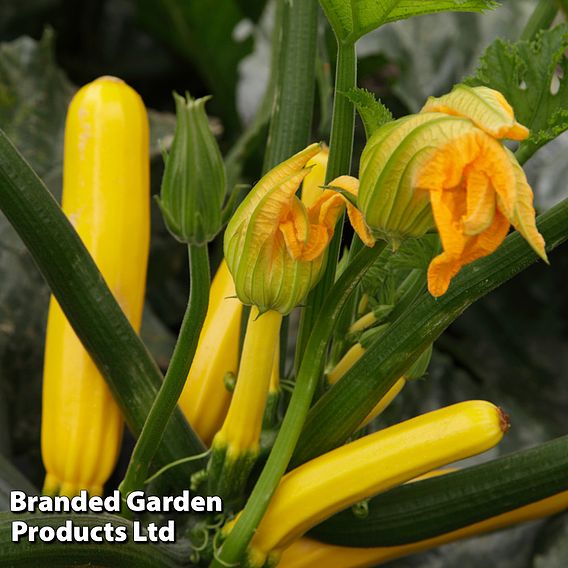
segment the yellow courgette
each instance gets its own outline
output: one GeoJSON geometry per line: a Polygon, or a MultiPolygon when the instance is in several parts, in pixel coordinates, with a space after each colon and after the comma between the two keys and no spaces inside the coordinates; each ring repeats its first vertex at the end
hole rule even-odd
{"type": "MultiPolygon", "coordinates": [[[[136,92],[118,78],[102,77],[80,89],[71,102],[66,120],[62,207],[94,259],[111,290],[135,329],[140,327],[144,295],[149,241],[149,147],[147,114],[143,102],[136,92]]],[[[84,488],[93,494],[100,494],[115,465],[120,445],[123,427],[121,414],[105,382],[64,316],[56,300],[52,296],[49,312],[45,351],[42,424],[42,455],[47,473],[44,489],[46,493],[72,495],[84,488]]]]}
{"type": "Polygon", "coordinates": [[[279,554],[312,527],[337,512],[361,500],[391,488],[439,467],[482,452],[496,445],[508,428],[507,419],[500,409],[486,401],[468,401],[425,414],[362,438],[305,463],[283,477],[249,546],[248,566],[259,567],[278,558],[279,554]]]}

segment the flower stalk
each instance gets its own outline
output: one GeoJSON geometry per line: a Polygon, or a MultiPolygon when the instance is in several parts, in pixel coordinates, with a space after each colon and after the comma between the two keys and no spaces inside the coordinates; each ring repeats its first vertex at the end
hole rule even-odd
{"type": "Polygon", "coordinates": [[[196,350],[201,329],[206,316],[209,295],[210,279],[207,245],[189,245],[188,247],[190,271],[190,296],[174,351],[163,382],[154,402],[132,454],[126,474],[119,487],[124,500],[131,491],[143,489],[153,457],[161,443],[167,424],[181,394],[196,350]]]}

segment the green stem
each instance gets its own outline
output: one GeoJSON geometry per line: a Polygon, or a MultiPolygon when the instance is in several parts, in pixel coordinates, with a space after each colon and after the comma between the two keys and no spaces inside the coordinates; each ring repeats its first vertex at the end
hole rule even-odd
{"type": "Polygon", "coordinates": [[[373,498],[368,504],[368,515],[363,519],[356,519],[349,509],[330,518],[312,531],[313,536],[325,542],[340,545],[369,547],[380,546],[396,546],[432,538],[490,518],[552,496],[568,489],[568,435],[530,449],[521,451],[475,466],[434,478],[403,485],[373,498]]]}
{"type": "MultiPolygon", "coordinates": [[[[397,318],[382,335],[380,341],[372,344],[361,358],[332,389],[326,392],[311,409],[292,461],[295,466],[335,448],[347,439],[397,379],[446,328],[474,302],[502,284],[536,261],[538,257],[518,233],[512,233],[496,252],[464,268],[452,283],[448,292],[439,298],[434,298],[426,292],[419,296],[412,306],[397,318]]],[[[568,200],[565,200],[537,218],[539,229],[547,243],[547,251],[552,250],[568,239],[568,200]]]]}
{"type": "Polygon", "coordinates": [[[263,137],[270,120],[277,80],[280,56],[280,36],[285,10],[284,2],[277,2],[274,18],[274,29],[272,34],[270,74],[266,90],[253,120],[231,148],[225,159],[229,190],[233,189],[240,177],[243,167],[243,162],[248,154],[263,137]]]}
{"type": "Polygon", "coordinates": [[[315,67],[316,57],[318,4],[316,0],[303,0],[299,2],[289,2],[289,0],[278,0],[279,10],[283,10],[283,20],[280,29],[281,35],[278,48],[278,65],[268,140],[264,161],[264,172],[269,170],[306,146],[310,139],[315,89],[315,67]]]}
{"type": "Polygon", "coordinates": [[[207,245],[193,245],[188,246],[190,269],[190,296],[177,341],[165,378],[148,415],[147,419],[133,451],[127,471],[120,487],[124,499],[130,492],[143,488],[153,458],[163,439],[166,427],[183,389],[197,346],[200,333],[207,311],[210,283],[209,263],[207,245]]]}
{"type": "MultiPolygon", "coordinates": [[[[341,175],[350,173],[352,156],[355,119],[355,110],[353,105],[344,94],[356,86],[357,72],[357,62],[355,45],[351,43],[345,44],[338,41],[335,83],[335,96],[333,106],[332,125],[330,139],[330,149],[326,174],[326,184],[341,175]]],[[[320,311],[327,292],[335,280],[335,275],[342,235],[343,217],[337,223],[335,233],[329,247],[326,268],[320,281],[308,296],[306,306],[303,310],[300,325],[296,349],[296,366],[299,367],[312,329],[320,311]]]]}
{"type": "MultiPolygon", "coordinates": [[[[107,382],[133,434],[139,435],[162,381],[162,376],[156,364],[125,316],[80,238],[49,191],[2,131],[0,131],[0,207],[22,239],[75,331],[107,382]]],[[[167,433],[157,455],[159,464],[164,465],[185,456],[202,452],[204,447],[178,410],[169,423],[167,433]]],[[[188,477],[196,468],[190,465],[173,470],[168,476],[169,481],[178,488],[184,487],[188,477]]]]}
{"type": "Polygon", "coordinates": [[[211,564],[211,568],[220,568],[240,561],[286,469],[299,437],[319,379],[323,359],[338,316],[365,272],[387,244],[380,242],[372,248],[364,248],[339,278],[329,292],[306,348],[306,353],[299,371],[293,393],[280,430],[266,464],[237,522],[231,531],[218,556],[211,564]]]}
{"type": "Polygon", "coordinates": [[[521,40],[532,40],[540,30],[549,28],[555,18],[558,11],[558,6],[555,1],[547,0],[540,0],[530,17],[523,30],[520,37],[521,40]]]}

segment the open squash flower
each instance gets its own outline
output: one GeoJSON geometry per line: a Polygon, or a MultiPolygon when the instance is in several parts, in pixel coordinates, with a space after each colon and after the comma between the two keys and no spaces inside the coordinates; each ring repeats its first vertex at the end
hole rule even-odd
{"type": "Polygon", "coordinates": [[[451,280],[464,265],[494,252],[507,235],[511,224],[516,228],[540,257],[547,261],[544,241],[536,227],[532,191],[520,166],[513,155],[502,143],[502,139],[523,140],[528,136],[528,130],[516,121],[511,107],[500,92],[484,87],[458,85],[449,94],[428,100],[420,112],[384,125],[371,136],[361,157],[360,174],[361,186],[358,198],[358,204],[374,236],[388,239],[395,245],[404,237],[419,236],[436,225],[441,238],[444,251],[431,262],[428,273],[429,292],[436,297],[445,293],[451,280]]]}
{"type": "MultiPolygon", "coordinates": [[[[259,181],[236,211],[225,232],[224,249],[228,266],[233,276],[238,297],[244,304],[257,306],[261,314],[272,309],[285,315],[302,302],[321,275],[326,259],[327,247],[333,235],[335,225],[345,206],[356,230],[367,244],[372,245],[373,240],[359,211],[338,192],[327,189],[307,208],[296,195],[299,186],[310,171],[307,162],[321,151],[320,144],[312,144],[271,170],[259,181]]],[[[330,184],[356,195],[358,188],[356,180],[344,176],[335,180],[330,184]]]]}

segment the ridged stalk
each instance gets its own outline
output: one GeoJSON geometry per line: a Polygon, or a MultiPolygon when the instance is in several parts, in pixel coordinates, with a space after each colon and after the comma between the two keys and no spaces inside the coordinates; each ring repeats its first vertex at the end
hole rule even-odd
{"type": "MultiPolygon", "coordinates": [[[[350,175],[355,121],[355,107],[344,94],[356,86],[357,74],[357,58],[354,44],[345,44],[338,42],[334,98],[328,163],[325,178],[326,184],[340,175],[350,175]]],[[[299,366],[311,332],[320,311],[327,292],[335,280],[335,274],[342,235],[343,216],[337,224],[336,230],[328,249],[328,258],[325,271],[319,283],[310,293],[302,313],[296,348],[296,360],[299,366]]]]}
{"type": "Polygon", "coordinates": [[[547,498],[511,511],[436,537],[404,545],[385,547],[350,547],[325,544],[309,538],[302,538],[284,551],[277,568],[311,568],[315,566],[324,566],[328,568],[371,568],[393,560],[435,548],[456,541],[508,528],[523,523],[555,515],[568,509],[568,490],[547,498]]]}
{"type": "Polygon", "coordinates": [[[535,447],[510,454],[479,465],[449,473],[441,477],[418,481],[398,487],[369,501],[367,517],[363,520],[357,519],[349,512],[343,512],[331,518],[312,531],[314,536],[329,543],[356,546],[383,546],[402,545],[438,536],[510,511],[568,490],[568,480],[565,474],[568,464],[568,435],[535,447]]]}
{"type": "Polygon", "coordinates": [[[155,454],[162,442],[168,422],[175,408],[183,388],[197,347],[197,343],[206,314],[209,296],[210,278],[207,245],[196,245],[188,244],[190,272],[190,296],[179,334],[165,378],[153,404],[131,456],[128,468],[120,487],[124,499],[129,492],[142,489],[155,454]]]}

